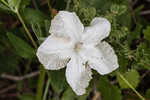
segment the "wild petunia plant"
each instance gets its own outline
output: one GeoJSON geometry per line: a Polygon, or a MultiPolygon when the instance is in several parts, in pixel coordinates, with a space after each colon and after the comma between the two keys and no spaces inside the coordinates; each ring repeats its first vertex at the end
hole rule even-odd
{"type": "MultiPolygon", "coordinates": [[[[147,80],[149,76],[150,62],[149,35],[150,29],[145,27],[150,26],[148,22],[143,21],[143,18],[139,18],[139,12],[145,7],[139,3],[147,0],[140,1],[140,0],[66,0],[0,0],[0,12],[2,12],[0,18],[0,61],[4,63],[0,63],[0,74],[6,73],[12,76],[30,76],[35,71],[40,72],[38,83],[36,77],[26,81],[19,81],[19,85],[14,89],[17,94],[15,98],[22,100],[27,98],[33,100],[79,100],[96,99],[95,97],[101,98],[103,100],[124,100],[128,99],[139,100],[146,100],[150,98],[149,80],[147,80]],[[51,32],[51,34],[41,45],[37,50],[38,45],[40,45],[42,37],[47,37],[51,32]],[[38,63],[35,51],[38,50],[37,54],[40,61],[44,66],[38,63]],[[118,68],[119,69],[109,75],[101,76],[102,75],[107,74],[118,68]],[[98,73],[91,73],[92,69],[96,70],[98,73]],[[66,72],[66,78],[69,85],[66,85],[65,74],[66,72]],[[86,94],[82,96],[76,96],[74,92],[79,95],[86,94]],[[136,7],[132,3],[135,1],[136,7]],[[63,69],[66,65],[66,71],[63,69]],[[135,91],[137,87],[139,92],[135,91]],[[110,22],[111,24],[111,33],[110,30],[110,22]],[[72,89],[67,86],[71,85],[72,89]],[[83,27],[84,24],[87,27],[83,27]],[[112,48],[114,48],[115,54],[112,48]],[[47,71],[52,69],[53,71],[47,71]],[[91,80],[93,76],[95,78],[91,80]],[[54,71],[59,69],[59,71],[54,71]],[[90,79],[91,81],[89,86],[90,79]],[[64,10],[66,11],[59,11],[64,10]]],[[[0,79],[2,91],[5,90],[5,83],[7,79],[0,79]]],[[[3,95],[8,99],[7,92],[3,93],[0,99],[4,99],[3,95]]],[[[7,80],[8,86],[13,83],[7,80]]],[[[17,81],[13,82],[18,85],[17,81]]]]}
{"type": "Polygon", "coordinates": [[[87,88],[92,77],[92,74],[91,69],[95,69],[98,73],[102,75],[107,74],[113,71],[119,67],[117,57],[113,49],[107,42],[103,41],[102,40],[108,36],[110,32],[111,28],[111,24],[110,23],[107,19],[99,17],[94,18],[91,23],[90,26],[86,27],[83,26],[78,17],[74,12],[62,11],[60,11],[54,18],[51,23],[51,26],[49,31],[51,34],[41,45],[38,49],[37,51],[37,55],[40,62],[44,65],[45,69],[52,70],[58,70],[67,66],[66,71],[66,77],[67,81],[77,95],[83,95],[85,92],[85,88],[87,88]]]}

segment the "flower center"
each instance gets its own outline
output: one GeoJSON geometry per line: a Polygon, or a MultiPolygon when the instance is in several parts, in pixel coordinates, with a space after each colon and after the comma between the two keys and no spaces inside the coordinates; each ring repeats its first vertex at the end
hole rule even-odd
{"type": "Polygon", "coordinates": [[[81,42],[77,42],[74,47],[74,49],[77,53],[82,47],[83,43],[81,42]]]}

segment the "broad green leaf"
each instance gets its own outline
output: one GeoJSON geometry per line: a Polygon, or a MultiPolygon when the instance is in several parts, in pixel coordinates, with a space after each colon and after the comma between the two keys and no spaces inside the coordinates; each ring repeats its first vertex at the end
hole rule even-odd
{"type": "MultiPolygon", "coordinates": [[[[135,70],[133,69],[129,71],[123,74],[123,75],[128,82],[135,88],[136,88],[140,80],[138,79],[140,78],[139,73],[135,70]]],[[[131,88],[119,77],[121,76],[117,75],[117,79],[121,88],[131,88]]]]}
{"type": "Polygon", "coordinates": [[[147,26],[147,28],[143,30],[144,36],[144,38],[150,42],[150,26],[147,26]]]}
{"type": "Polygon", "coordinates": [[[33,48],[27,43],[22,39],[18,37],[12,33],[8,32],[7,35],[10,42],[15,49],[16,50],[16,54],[17,54],[22,57],[25,58],[33,58],[35,56],[35,52],[33,48]]]}
{"type": "Polygon", "coordinates": [[[72,90],[70,87],[69,88],[68,87],[66,91],[65,89],[65,92],[64,92],[61,100],[74,100],[76,95],[72,90]]]}
{"type": "Polygon", "coordinates": [[[41,24],[39,25],[44,26],[45,25],[44,20],[48,19],[43,13],[38,10],[36,10],[31,8],[27,8],[23,10],[22,14],[24,18],[26,23],[31,24],[41,24]]]}
{"type": "Polygon", "coordinates": [[[22,0],[8,0],[9,7],[13,10],[11,11],[17,12],[19,8],[21,1],[22,0]]]}
{"type": "Polygon", "coordinates": [[[53,89],[54,89],[55,93],[59,93],[64,90],[62,89],[65,89],[66,85],[67,87],[65,76],[65,69],[60,69],[62,70],[52,71],[48,72],[50,73],[51,84],[53,89]]]}
{"type": "Polygon", "coordinates": [[[99,91],[100,91],[102,98],[102,100],[122,100],[121,92],[118,87],[115,86],[110,84],[106,77],[100,77],[100,78],[97,85],[99,91]]]}

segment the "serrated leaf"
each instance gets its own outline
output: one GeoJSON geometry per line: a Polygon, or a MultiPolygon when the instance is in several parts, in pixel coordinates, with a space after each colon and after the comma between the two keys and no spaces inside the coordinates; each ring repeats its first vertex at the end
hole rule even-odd
{"type": "MultiPolygon", "coordinates": [[[[138,79],[140,78],[139,74],[136,70],[132,69],[134,70],[131,70],[123,74],[122,74],[127,81],[135,88],[136,88],[140,80],[138,79]]],[[[117,76],[117,79],[121,88],[130,88],[121,78],[118,74],[117,76]]]]}
{"type": "Polygon", "coordinates": [[[115,86],[110,84],[106,77],[100,77],[100,78],[97,85],[98,88],[101,93],[102,97],[102,100],[122,100],[121,92],[118,87],[115,86]]]}
{"type": "Polygon", "coordinates": [[[7,35],[9,40],[15,49],[16,50],[16,54],[17,54],[22,57],[25,58],[33,58],[35,55],[35,51],[34,50],[30,45],[20,38],[16,36],[12,33],[8,32],[7,35]]]}

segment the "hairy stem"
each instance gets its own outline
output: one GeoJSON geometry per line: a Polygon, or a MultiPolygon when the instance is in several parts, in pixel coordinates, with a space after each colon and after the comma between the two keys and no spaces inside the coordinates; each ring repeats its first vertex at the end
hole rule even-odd
{"type": "Polygon", "coordinates": [[[37,44],[36,43],[32,37],[32,36],[28,29],[27,28],[27,27],[24,22],[24,21],[21,16],[19,12],[16,12],[17,15],[25,30],[28,36],[32,43],[35,48],[37,48],[37,44]]]}
{"type": "Polygon", "coordinates": [[[44,84],[45,74],[46,73],[43,67],[44,66],[40,66],[41,69],[40,70],[41,72],[39,77],[37,89],[36,100],[42,100],[42,96],[43,88],[44,84]]]}
{"type": "Polygon", "coordinates": [[[44,100],[46,100],[47,95],[49,86],[50,84],[50,77],[47,82],[47,83],[44,94],[43,99],[44,100]]]}
{"type": "Polygon", "coordinates": [[[4,0],[0,0],[8,7],[9,7],[8,3],[4,0]]]}

